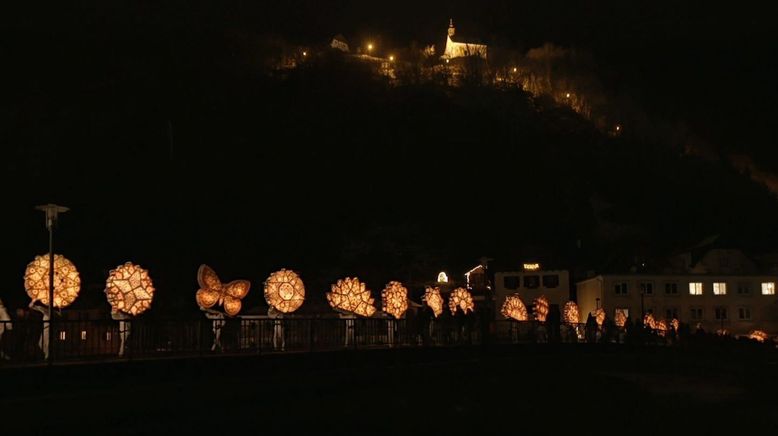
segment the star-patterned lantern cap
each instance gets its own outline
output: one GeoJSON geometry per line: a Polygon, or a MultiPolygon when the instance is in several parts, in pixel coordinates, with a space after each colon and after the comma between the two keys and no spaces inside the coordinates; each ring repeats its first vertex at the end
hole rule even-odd
{"type": "Polygon", "coordinates": [[[400,282],[394,281],[390,281],[382,292],[382,301],[383,311],[393,316],[397,319],[401,318],[408,308],[408,291],[400,282]]]}
{"type": "Polygon", "coordinates": [[[148,274],[148,271],[130,262],[128,262],[110,271],[106,284],[105,292],[109,303],[114,311],[121,312],[134,316],[138,315],[150,308],[155,290],[151,279],[148,274]]]}
{"type": "Polygon", "coordinates": [[[204,264],[199,267],[197,277],[198,283],[200,287],[196,293],[196,300],[199,306],[203,308],[210,308],[218,304],[223,306],[226,314],[230,316],[234,316],[238,314],[242,306],[241,300],[248,294],[250,287],[250,282],[246,280],[235,280],[226,284],[223,284],[213,269],[204,264]]]}
{"type": "Polygon", "coordinates": [[[370,290],[366,289],[366,285],[357,278],[347,278],[336,281],[336,283],[331,285],[331,292],[326,293],[326,298],[333,309],[358,315],[368,317],[372,316],[376,310],[374,306],[374,300],[371,296],[370,290]]]}
{"type": "MultiPolygon", "coordinates": [[[[54,307],[63,308],[71,304],[78,296],[80,289],[80,276],[74,264],[62,255],[55,254],[54,259],[54,307]]],[[[44,305],[49,305],[49,269],[50,263],[49,254],[36,256],[27,266],[24,277],[25,290],[30,298],[34,301],[39,301],[44,305]]]]}
{"type": "Polygon", "coordinates": [[[295,311],[303,304],[305,297],[305,288],[303,283],[298,274],[290,270],[282,269],[271,274],[265,282],[264,293],[265,298],[268,304],[283,313],[290,313],[295,311]]]}
{"type": "Polygon", "coordinates": [[[449,297],[449,308],[453,316],[455,314],[458,308],[465,314],[474,310],[474,302],[472,297],[470,293],[464,288],[460,287],[453,290],[449,297]]]}
{"type": "Polygon", "coordinates": [[[518,294],[514,294],[507,297],[506,298],[501,309],[501,313],[505,318],[509,318],[518,321],[528,321],[528,310],[518,294]]]}

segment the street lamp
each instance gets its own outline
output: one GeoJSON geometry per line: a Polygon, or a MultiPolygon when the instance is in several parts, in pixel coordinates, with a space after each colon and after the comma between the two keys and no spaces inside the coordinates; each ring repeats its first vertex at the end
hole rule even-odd
{"type": "MultiPolygon", "coordinates": [[[[53,239],[54,225],[57,220],[59,213],[67,212],[69,208],[50,203],[49,204],[41,205],[35,207],[36,210],[44,212],[46,216],[46,225],[49,235],[49,263],[48,302],[49,318],[48,347],[50,348],[53,342],[54,320],[53,312],[54,304],[54,277],[55,273],[54,266],[54,252],[53,239]]],[[[53,353],[49,352],[47,357],[50,364],[53,360],[53,353]]]]}
{"type": "Polygon", "coordinates": [[[374,47],[372,43],[368,43],[367,47],[368,53],[372,53],[372,51],[374,47]]]}

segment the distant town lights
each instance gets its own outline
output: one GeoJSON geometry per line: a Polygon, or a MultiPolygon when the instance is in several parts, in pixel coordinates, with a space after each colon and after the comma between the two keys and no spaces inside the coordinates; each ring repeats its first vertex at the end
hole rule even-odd
{"type": "Polygon", "coordinates": [[[568,92],[567,94],[566,92],[566,98],[568,98],[568,100],[571,96],[572,95],[568,92]]]}
{"type": "Polygon", "coordinates": [[[535,271],[540,269],[540,267],[539,263],[524,263],[523,265],[523,269],[526,270],[531,271],[535,271]]]}
{"type": "Polygon", "coordinates": [[[303,57],[306,57],[307,55],[307,51],[303,51],[302,54],[303,57]]]}
{"type": "Polygon", "coordinates": [[[367,49],[370,53],[373,50],[374,46],[372,43],[368,43],[367,45],[367,49]]]}
{"type": "Polygon", "coordinates": [[[394,55],[390,55],[389,57],[389,61],[392,62],[396,59],[395,58],[394,55]]]}
{"type": "Polygon", "coordinates": [[[517,72],[517,67],[513,67],[512,71],[515,73],[517,72]]]}

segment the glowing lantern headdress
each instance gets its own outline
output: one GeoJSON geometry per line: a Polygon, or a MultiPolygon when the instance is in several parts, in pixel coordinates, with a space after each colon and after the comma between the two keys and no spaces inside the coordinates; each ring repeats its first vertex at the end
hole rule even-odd
{"type": "Polygon", "coordinates": [[[643,323],[645,327],[647,327],[651,329],[656,329],[657,325],[657,324],[654,317],[652,313],[649,312],[644,315],[643,323]]]}
{"type": "Polygon", "coordinates": [[[148,271],[130,262],[128,262],[110,271],[106,284],[105,292],[109,303],[114,311],[121,312],[134,316],[141,314],[151,306],[155,290],[151,279],[148,274],[148,271]]]}
{"type": "Polygon", "coordinates": [[[290,313],[295,311],[303,304],[305,297],[305,288],[303,282],[297,273],[290,270],[282,269],[271,274],[265,282],[264,293],[265,298],[268,304],[283,313],[290,313]]]}
{"type": "Polygon", "coordinates": [[[425,293],[422,299],[432,310],[434,315],[436,318],[442,314],[444,305],[444,300],[440,293],[440,287],[425,287],[425,293]]]}
{"type": "Polygon", "coordinates": [[[596,322],[598,326],[602,326],[605,320],[606,316],[606,314],[603,308],[597,308],[594,313],[594,317],[596,322]]]}
{"type": "Polygon", "coordinates": [[[390,281],[382,292],[382,301],[383,311],[393,316],[398,319],[402,317],[405,312],[408,308],[408,290],[400,282],[394,281],[390,281]]]}
{"type": "Polygon", "coordinates": [[[468,311],[472,312],[474,309],[474,303],[471,294],[464,288],[459,287],[452,291],[449,297],[449,308],[453,316],[455,313],[459,307],[465,315],[468,311]]]}
{"type": "Polygon", "coordinates": [[[326,298],[333,309],[358,315],[368,317],[372,316],[376,310],[374,306],[374,300],[371,296],[371,292],[366,287],[364,283],[360,282],[358,278],[346,278],[337,281],[336,283],[331,285],[331,292],[326,293],[326,298]]]}
{"type": "Polygon", "coordinates": [[[536,321],[540,321],[545,322],[549,311],[549,305],[548,301],[545,296],[542,295],[534,299],[533,304],[533,313],[536,321]]]}
{"type": "Polygon", "coordinates": [[[573,301],[569,301],[564,304],[563,311],[564,322],[572,324],[580,323],[580,315],[578,305],[573,301]]]}
{"type": "Polygon", "coordinates": [[[761,330],[753,330],[748,335],[749,339],[755,340],[759,342],[765,342],[768,338],[768,334],[765,332],[761,330]]]}
{"type": "Polygon", "coordinates": [[[627,317],[622,309],[617,309],[615,313],[614,320],[614,324],[618,327],[624,327],[626,323],[627,317]]]}
{"type": "MultiPolygon", "coordinates": [[[[62,255],[54,254],[54,307],[63,308],[71,304],[78,296],[80,289],[80,276],[74,264],[62,255]]],[[[49,305],[49,254],[36,256],[26,267],[24,278],[25,289],[28,295],[33,301],[39,301],[44,305],[49,305]]]]}
{"type": "Polygon", "coordinates": [[[528,321],[528,310],[518,294],[512,294],[514,295],[507,296],[501,310],[501,314],[506,318],[510,318],[519,321],[528,321]]]}
{"type": "Polygon", "coordinates": [[[210,308],[218,304],[223,306],[226,314],[230,316],[234,316],[238,314],[242,306],[241,300],[248,294],[250,287],[250,282],[246,280],[236,280],[223,284],[213,269],[204,264],[199,267],[197,275],[197,280],[200,287],[196,293],[196,300],[198,305],[203,308],[210,308]]]}

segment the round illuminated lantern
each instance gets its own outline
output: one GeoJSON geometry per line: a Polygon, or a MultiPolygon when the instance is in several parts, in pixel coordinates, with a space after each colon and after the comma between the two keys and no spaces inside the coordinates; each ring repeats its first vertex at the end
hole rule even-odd
{"type": "Polygon", "coordinates": [[[573,301],[569,301],[564,304],[563,311],[564,322],[571,324],[575,324],[580,323],[580,315],[578,305],[573,301]]]}
{"type": "Polygon", "coordinates": [[[536,321],[545,322],[547,318],[549,311],[549,304],[547,298],[542,295],[533,300],[533,311],[534,317],[536,321]]]}
{"type": "Polygon", "coordinates": [[[766,341],[769,337],[767,333],[761,330],[754,330],[749,333],[748,338],[754,340],[755,340],[761,343],[766,341]]]}
{"type": "Polygon", "coordinates": [[[374,300],[371,296],[371,292],[364,283],[360,282],[358,278],[347,278],[336,281],[336,283],[331,285],[331,292],[326,293],[326,297],[331,307],[337,311],[355,314],[361,316],[370,317],[375,313],[374,300]]]}
{"type": "Polygon", "coordinates": [[[439,287],[426,287],[424,296],[422,298],[425,303],[432,309],[433,313],[436,318],[442,314],[444,306],[444,300],[441,295],[439,287]]]}
{"type": "Polygon", "coordinates": [[[469,310],[470,312],[474,311],[474,302],[470,293],[464,288],[459,287],[452,291],[449,297],[449,308],[453,316],[455,314],[458,307],[465,315],[469,310]]]}
{"type": "Polygon", "coordinates": [[[394,281],[390,281],[382,292],[382,301],[383,311],[393,316],[397,319],[401,318],[408,308],[408,290],[400,282],[394,281]]]}
{"type": "Polygon", "coordinates": [[[242,306],[241,300],[248,294],[250,287],[250,282],[246,280],[236,280],[223,284],[214,270],[206,265],[199,266],[197,277],[198,283],[200,287],[196,293],[196,301],[201,308],[209,309],[216,305],[222,305],[227,315],[234,316],[238,314],[242,306]]]}
{"type": "Polygon", "coordinates": [[[501,314],[506,318],[518,321],[528,321],[528,310],[518,294],[512,294],[514,295],[507,296],[501,310],[501,314]]]}
{"type": "Polygon", "coordinates": [[[265,282],[264,293],[265,298],[268,304],[277,310],[283,313],[290,313],[295,311],[300,308],[305,299],[305,288],[303,282],[297,273],[290,270],[282,269],[271,274],[265,282]]]}
{"type": "Polygon", "coordinates": [[[105,292],[109,303],[111,305],[114,312],[120,312],[134,316],[138,315],[150,308],[154,295],[155,289],[147,270],[130,262],[128,262],[110,271],[106,284],[105,292]]]}
{"type": "MultiPolygon", "coordinates": [[[[54,254],[54,308],[64,308],[71,304],[77,297],[80,291],[80,276],[74,264],[62,255],[54,254]]],[[[26,267],[24,278],[25,290],[34,303],[38,301],[47,306],[49,302],[49,269],[50,263],[49,254],[36,256],[26,267]]]]}

